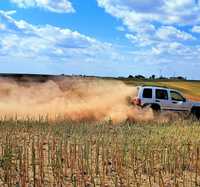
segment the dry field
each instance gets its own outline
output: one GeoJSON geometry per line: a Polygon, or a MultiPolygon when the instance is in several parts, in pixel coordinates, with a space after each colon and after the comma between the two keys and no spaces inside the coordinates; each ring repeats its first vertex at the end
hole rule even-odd
{"type": "Polygon", "coordinates": [[[196,82],[143,82],[124,81],[130,86],[126,86],[120,83],[114,84],[98,82],[90,84],[83,82],[77,86],[71,86],[73,82],[66,81],[63,86],[70,85],[69,89],[60,89],[57,83],[51,81],[47,83],[37,84],[19,83],[1,80],[1,85],[0,92],[2,101],[0,103],[1,120],[0,121],[0,186],[33,187],[80,187],[137,187],[141,186],[148,187],[153,187],[160,186],[164,187],[179,186],[183,187],[194,186],[200,186],[200,122],[191,119],[185,120],[172,118],[168,120],[153,119],[148,117],[127,105],[123,98],[132,92],[132,85],[142,84],[155,85],[170,85],[171,87],[178,88],[191,98],[199,99],[200,84],[196,82]],[[37,115],[40,110],[44,112],[54,111],[67,112],[65,118],[57,118],[53,120],[43,116],[36,119],[34,115],[28,115],[32,112],[37,115]],[[20,114],[26,114],[26,118],[20,117],[2,116],[5,112],[13,114],[14,110],[20,114]],[[131,111],[135,120],[127,121],[123,120],[130,116],[131,111]],[[121,97],[118,90],[123,90],[121,97]],[[71,103],[67,102],[66,98],[70,98],[71,103]],[[51,91],[46,93],[46,89],[51,91]],[[62,106],[60,110],[59,105],[62,106]]]}
{"type": "Polygon", "coordinates": [[[128,123],[112,124],[112,122],[98,123],[77,123],[66,121],[59,121],[52,123],[42,119],[35,121],[30,120],[20,121],[14,120],[2,120],[0,124],[0,186],[36,186],[46,186],[50,187],[57,186],[84,186],[103,186],[125,186],[123,187],[133,186],[200,186],[200,123],[196,121],[156,122],[128,123]]]}

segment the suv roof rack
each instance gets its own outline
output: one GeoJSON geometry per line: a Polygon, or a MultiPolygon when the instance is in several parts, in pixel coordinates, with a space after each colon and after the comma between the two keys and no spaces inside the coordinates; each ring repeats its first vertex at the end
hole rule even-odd
{"type": "Polygon", "coordinates": [[[152,87],[165,88],[169,89],[169,87],[168,86],[164,86],[163,84],[163,86],[155,85],[139,85],[142,87],[152,87]]]}

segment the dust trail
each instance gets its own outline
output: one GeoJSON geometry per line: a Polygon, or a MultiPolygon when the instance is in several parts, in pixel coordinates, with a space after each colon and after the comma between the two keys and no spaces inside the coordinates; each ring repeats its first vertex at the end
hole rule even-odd
{"type": "Polygon", "coordinates": [[[70,120],[77,121],[81,121],[85,120],[90,121],[97,121],[112,120],[116,122],[120,122],[128,119],[135,120],[144,120],[152,119],[152,111],[142,111],[130,105],[127,101],[128,96],[134,97],[136,93],[136,88],[134,87],[128,86],[119,81],[111,81],[92,78],[91,79],[81,78],[55,78],[42,83],[35,82],[33,79],[26,82],[20,82],[10,79],[0,78],[0,118],[5,116],[10,117],[16,116],[20,118],[28,117],[35,118],[48,115],[49,119],[53,119],[58,115],[70,120]]]}

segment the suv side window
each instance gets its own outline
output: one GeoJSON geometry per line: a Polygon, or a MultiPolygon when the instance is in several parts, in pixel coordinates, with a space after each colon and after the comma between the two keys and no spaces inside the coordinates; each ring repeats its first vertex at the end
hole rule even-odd
{"type": "Polygon", "coordinates": [[[171,99],[175,101],[184,101],[185,99],[181,94],[175,91],[170,91],[171,99]]]}
{"type": "Polygon", "coordinates": [[[160,89],[156,89],[156,99],[167,100],[168,100],[168,94],[167,90],[160,89]]]}
{"type": "Polygon", "coordinates": [[[152,98],[152,89],[148,88],[144,88],[143,93],[143,98],[152,98]]]}

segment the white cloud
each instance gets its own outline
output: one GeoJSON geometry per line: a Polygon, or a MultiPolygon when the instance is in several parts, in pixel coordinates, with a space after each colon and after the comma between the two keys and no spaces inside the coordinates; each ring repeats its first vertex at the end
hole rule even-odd
{"type": "Polygon", "coordinates": [[[156,35],[159,39],[164,40],[194,40],[195,38],[190,34],[183,31],[181,31],[176,28],[172,26],[163,26],[156,31],[156,35]]]}
{"type": "Polygon", "coordinates": [[[89,59],[94,61],[98,60],[99,56],[108,60],[112,60],[112,55],[116,54],[115,50],[111,44],[99,41],[94,38],[89,37],[78,32],[66,28],[62,28],[56,27],[50,25],[38,26],[32,25],[22,20],[18,22],[8,15],[1,11],[0,14],[0,54],[8,56],[14,59],[15,57],[22,58],[26,58],[30,59],[36,57],[42,59],[48,59],[48,61],[62,62],[66,62],[78,60],[85,61],[89,59]]]}
{"type": "Polygon", "coordinates": [[[152,49],[152,53],[156,55],[166,54],[171,55],[177,56],[182,55],[185,53],[187,48],[183,45],[181,43],[175,42],[166,42],[164,43],[160,43],[153,47],[152,49]]]}
{"type": "Polygon", "coordinates": [[[9,0],[13,3],[14,3],[21,8],[25,8],[36,7],[42,8],[53,12],[62,13],[68,13],[75,12],[75,11],[70,1],[68,0],[9,0]]]}
{"type": "Polygon", "coordinates": [[[130,40],[133,44],[137,46],[137,45],[143,47],[150,45],[152,45],[155,41],[152,39],[151,38],[148,34],[134,34],[136,35],[130,34],[126,34],[126,36],[125,34],[126,38],[130,40]]]}
{"type": "MultiPolygon", "coordinates": [[[[16,10],[10,10],[8,11],[3,11],[4,14],[8,15],[12,15],[16,13],[16,10]]],[[[0,11],[1,11],[1,10],[0,9],[0,11]]]]}
{"type": "MultiPolygon", "coordinates": [[[[200,5],[198,1],[192,0],[97,0],[99,6],[105,9],[106,12],[113,16],[122,21],[125,26],[129,29],[129,33],[125,35],[130,41],[134,44],[132,50],[138,54],[143,50],[143,55],[151,56],[153,50],[157,52],[157,54],[163,54],[162,58],[167,57],[170,62],[171,58],[167,53],[173,54],[179,58],[181,57],[183,62],[185,60],[186,56],[190,56],[190,54],[197,54],[193,57],[195,62],[199,57],[198,51],[199,47],[197,47],[199,44],[198,40],[190,33],[184,29],[200,23],[200,5]],[[138,46],[143,48],[138,49],[138,46]],[[188,51],[191,53],[186,53],[188,51]],[[190,42],[194,42],[191,44],[190,42]]],[[[192,30],[194,32],[199,32],[200,30],[199,26],[195,26],[192,30]]],[[[162,61],[161,59],[157,59],[158,61],[162,61]]]]}
{"type": "MultiPolygon", "coordinates": [[[[200,67],[200,47],[192,34],[186,32],[182,26],[190,24],[198,24],[200,16],[199,6],[195,6],[188,0],[179,0],[175,1],[169,0],[98,0],[100,6],[105,8],[106,11],[117,18],[122,20],[124,29],[119,29],[128,33],[124,35],[132,42],[132,45],[118,48],[113,44],[102,42],[72,30],[65,28],[61,28],[49,25],[33,25],[22,20],[17,21],[4,12],[0,12],[0,65],[4,61],[16,64],[17,59],[20,68],[22,62],[34,62],[48,64],[43,66],[49,66],[49,63],[54,64],[51,67],[59,66],[59,72],[65,72],[72,67],[74,68],[70,71],[74,73],[81,72],[90,74],[94,74],[100,72],[110,72],[106,75],[122,75],[148,72],[153,75],[161,68],[166,68],[166,72],[180,71],[180,74],[193,75],[196,70],[197,74],[197,78],[200,67]],[[192,46],[186,42],[196,43],[192,46]],[[65,67],[60,65],[65,63],[65,67]],[[182,68],[177,69],[178,65],[182,68]],[[84,71],[79,71],[80,68],[84,71]]],[[[41,7],[52,11],[51,7],[55,8],[55,5],[48,3],[54,0],[38,1],[40,0],[21,0],[18,6],[25,7],[41,7]]],[[[61,7],[52,10],[57,12],[70,12],[69,10],[61,7]]],[[[60,1],[63,2],[70,2],[68,1],[60,1]]],[[[16,2],[18,0],[11,0],[16,2]]]]}
{"type": "Polygon", "coordinates": [[[179,42],[192,41],[196,40],[196,38],[190,34],[180,30],[172,26],[162,26],[156,30],[154,31],[156,32],[147,33],[149,32],[135,32],[134,34],[130,33],[129,33],[125,35],[127,39],[129,39],[135,46],[139,46],[142,47],[156,45],[156,44],[164,42],[164,43],[169,42],[179,42]]]}
{"type": "Polygon", "coordinates": [[[172,41],[183,42],[193,40],[196,38],[191,34],[183,30],[180,30],[182,27],[194,24],[200,22],[200,5],[193,0],[130,0],[97,0],[99,6],[105,9],[106,12],[117,18],[122,20],[123,24],[127,27],[130,33],[125,35],[132,43],[138,46],[144,46],[154,45],[159,42],[167,42],[172,41]]]}
{"type": "Polygon", "coordinates": [[[200,33],[200,26],[195,26],[192,28],[192,32],[196,33],[200,33]]]}
{"type": "Polygon", "coordinates": [[[0,30],[5,30],[6,29],[5,25],[0,23],[0,30]]]}
{"type": "Polygon", "coordinates": [[[200,7],[196,1],[192,0],[137,0],[97,0],[99,6],[104,8],[107,12],[114,16],[123,20],[124,24],[129,27],[133,27],[133,25],[143,22],[152,22],[154,21],[166,24],[172,24],[176,23],[181,24],[191,24],[196,23],[200,21],[200,7]]]}

